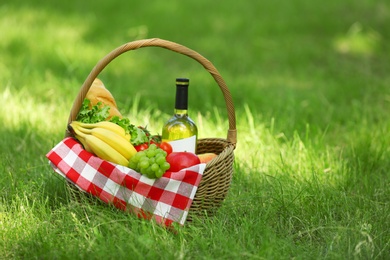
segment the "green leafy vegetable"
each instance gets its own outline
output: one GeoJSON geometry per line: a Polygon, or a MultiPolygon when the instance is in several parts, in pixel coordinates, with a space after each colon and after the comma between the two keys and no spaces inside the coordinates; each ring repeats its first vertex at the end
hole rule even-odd
{"type": "MultiPolygon", "coordinates": [[[[95,123],[106,120],[109,115],[109,111],[110,107],[99,102],[95,105],[90,108],[90,103],[91,103],[89,99],[84,99],[82,106],[75,120],[85,123],[95,123]]],[[[132,124],[128,118],[121,118],[117,116],[113,116],[109,121],[117,124],[126,130],[125,131],[131,135],[131,139],[130,141],[134,146],[145,143],[150,141],[150,136],[147,131],[140,128],[132,124]]]]}
{"type": "Polygon", "coordinates": [[[127,118],[120,118],[117,116],[115,116],[110,119],[110,121],[119,125],[126,130],[127,133],[130,133],[131,137],[131,140],[130,140],[133,145],[137,145],[142,144],[146,142],[149,142],[149,138],[147,134],[141,129],[130,123],[130,120],[127,118]]]}
{"type": "Polygon", "coordinates": [[[84,123],[96,123],[102,121],[104,121],[109,115],[109,111],[110,107],[109,106],[105,106],[100,102],[90,108],[90,103],[91,103],[89,99],[84,99],[82,106],[76,118],[76,120],[84,123]]]}

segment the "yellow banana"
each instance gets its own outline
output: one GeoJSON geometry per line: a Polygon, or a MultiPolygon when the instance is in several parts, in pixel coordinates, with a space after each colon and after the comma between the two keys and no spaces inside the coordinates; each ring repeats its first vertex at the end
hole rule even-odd
{"type": "Polygon", "coordinates": [[[128,160],[137,152],[133,145],[130,142],[130,135],[127,136],[123,128],[111,122],[101,122],[93,124],[88,124],[74,121],[69,125],[72,128],[76,138],[81,142],[86,150],[93,153],[102,159],[126,166],[128,165],[128,160]]]}
{"type": "Polygon", "coordinates": [[[115,123],[107,121],[103,121],[91,124],[89,123],[83,123],[79,121],[74,121],[71,123],[72,127],[77,127],[77,125],[80,129],[80,131],[85,132],[84,129],[90,129],[97,128],[97,127],[106,129],[114,132],[130,141],[131,137],[132,136],[128,133],[126,133],[125,129],[115,123]]]}
{"type": "MultiPolygon", "coordinates": [[[[111,146],[116,150],[122,154],[126,159],[130,159],[137,151],[127,138],[123,135],[118,134],[110,129],[98,127],[90,128],[84,128],[81,124],[72,122],[71,127],[79,132],[81,132],[85,135],[93,135],[97,137],[111,146]]],[[[121,128],[118,124],[117,126],[121,128]]],[[[115,123],[110,123],[113,124],[115,123]]]]}
{"type": "Polygon", "coordinates": [[[90,130],[90,134],[100,139],[109,145],[117,151],[123,156],[127,159],[129,159],[138,152],[136,150],[134,147],[129,141],[124,138],[126,137],[121,136],[116,133],[111,131],[104,128],[97,127],[90,130]]]}
{"type": "Polygon", "coordinates": [[[111,146],[110,145],[99,138],[93,135],[87,135],[89,134],[85,135],[84,139],[88,145],[93,151],[95,155],[104,160],[106,160],[120,165],[127,166],[128,166],[129,162],[127,159],[111,146]]]}
{"type": "Polygon", "coordinates": [[[76,127],[72,127],[73,130],[76,138],[77,139],[80,141],[86,151],[91,152],[89,153],[94,153],[85,140],[85,134],[79,131],[80,130],[76,127]]]}
{"type": "Polygon", "coordinates": [[[125,133],[125,139],[129,141],[130,142],[131,141],[131,137],[130,133],[125,133]]]}

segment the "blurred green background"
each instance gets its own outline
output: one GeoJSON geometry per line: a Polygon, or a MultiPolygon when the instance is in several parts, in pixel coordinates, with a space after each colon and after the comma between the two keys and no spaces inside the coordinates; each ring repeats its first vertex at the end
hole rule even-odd
{"type": "MultiPolygon", "coordinates": [[[[210,60],[219,70],[231,90],[238,111],[247,103],[255,115],[260,117],[258,123],[268,123],[271,117],[277,118],[280,130],[304,129],[307,122],[322,129],[335,124],[342,123],[351,106],[359,107],[359,114],[350,114],[351,120],[360,121],[365,113],[370,113],[389,104],[389,92],[387,86],[389,79],[389,4],[385,1],[329,1],[325,4],[314,1],[292,1],[220,2],[197,1],[192,3],[151,1],[147,3],[139,1],[17,1],[1,4],[1,76],[2,87],[7,86],[15,90],[27,88],[43,101],[72,102],[68,99],[76,95],[78,88],[97,61],[114,48],[132,40],[157,37],[177,42],[195,50],[210,60]],[[29,86],[38,81],[40,86],[29,86]]],[[[171,95],[166,89],[172,88],[174,77],[183,75],[191,78],[192,84],[190,105],[192,110],[209,111],[214,105],[223,108],[224,104],[210,77],[198,65],[179,55],[162,50],[140,50],[117,59],[102,77],[108,88],[113,91],[119,103],[125,103],[126,99],[138,94],[142,96],[141,106],[154,106],[168,112],[173,103],[167,101],[171,95]],[[203,102],[197,102],[201,96],[203,102]]]]}

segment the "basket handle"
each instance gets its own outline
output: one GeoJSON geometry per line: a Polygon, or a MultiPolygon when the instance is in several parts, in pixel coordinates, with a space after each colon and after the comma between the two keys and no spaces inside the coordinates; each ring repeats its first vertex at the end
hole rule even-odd
{"type": "Polygon", "coordinates": [[[199,62],[212,76],[222,91],[225,101],[228,114],[229,127],[227,135],[227,140],[235,145],[237,141],[235,110],[230,92],[225,82],[217,70],[211,62],[198,53],[182,45],[169,41],[157,38],[151,38],[153,39],[136,40],[125,44],[114,49],[99,61],[92,70],[84,82],[73,104],[68,120],[69,123],[76,119],[78,113],[82,105],[84,99],[93,82],[104,68],[113,60],[120,55],[128,51],[134,50],[145,47],[161,47],[187,56],[199,62]]]}

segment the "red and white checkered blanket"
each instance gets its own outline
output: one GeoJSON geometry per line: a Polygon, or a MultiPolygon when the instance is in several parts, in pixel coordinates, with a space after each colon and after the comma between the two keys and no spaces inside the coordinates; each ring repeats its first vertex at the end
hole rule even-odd
{"type": "Polygon", "coordinates": [[[174,222],[184,225],[188,212],[193,200],[205,168],[205,164],[201,164],[190,167],[177,172],[166,172],[160,179],[150,179],[143,175],[129,168],[111,163],[101,159],[86,151],[75,139],[68,137],[63,140],[50,151],[46,155],[49,160],[51,165],[56,172],[68,180],[81,190],[91,194],[99,198],[106,203],[111,203],[116,207],[122,210],[132,212],[138,216],[147,219],[155,219],[157,223],[167,226],[169,226],[174,222]]]}

